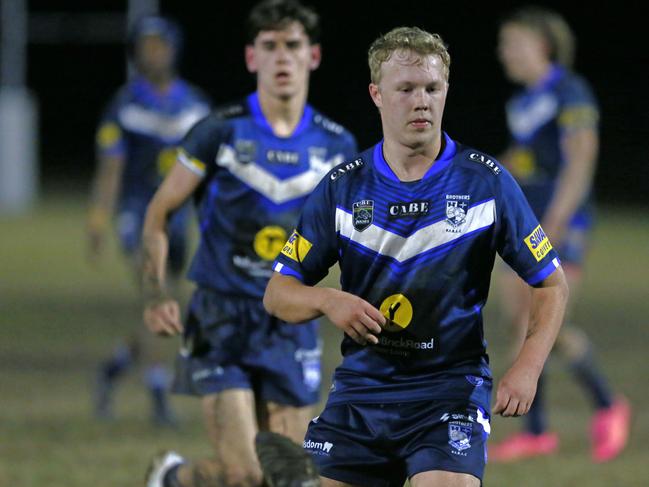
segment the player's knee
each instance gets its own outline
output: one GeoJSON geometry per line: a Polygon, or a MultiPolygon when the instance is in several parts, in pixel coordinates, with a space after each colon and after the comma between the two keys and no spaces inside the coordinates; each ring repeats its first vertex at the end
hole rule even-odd
{"type": "Polygon", "coordinates": [[[257,465],[227,464],[218,460],[204,460],[195,464],[193,470],[193,484],[197,486],[249,487],[257,487],[262,485],[263,477],[261,471],[257,465]]]}
{"type": "Polygon", "coordinates": [[[228,487],[256,487],[262,485],[263,478],[261,470],[257,466],[249,465],[231,465],[224,468],[223,475],[224,485],[228,487]]]}
{"type": "Polygon", "coordinates": [[[268,412],[268,429],[273,432],[286,436],[300,445],[304,439],[309,422],[313,415],[312,407],[295,407],[279,405],[272,403],[267,404],[268,412]]]}

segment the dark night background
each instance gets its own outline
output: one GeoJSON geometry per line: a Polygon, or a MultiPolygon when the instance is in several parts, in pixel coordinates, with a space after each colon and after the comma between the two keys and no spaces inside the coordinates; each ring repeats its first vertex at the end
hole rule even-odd
{"type": "MultiPolygon", "coordinates": [[[[507,83],[495,55],[498,21],[504,13],[521,2],[358,1],[308,1],[320,12],[323,31],[323,64],[313,75],[309,99],[313,105],[354,132],[362,148],[374,143],[380,136],[379,118],[366,91],[369,78],[365,53],[372,39],[398,25],[415,25],[443,35],[452,56],[451,85],[443,126],[455,139],[496,155],[507,145],[503,104],[515,86],[507,83]]],[[[597,200],[613,204],[649,204],[649,149],[649,93],[647,26],[640,12],[641,2],[616,2],[596,6],[592,3],[538,2],[562,13],[574,30],[578,41],[576,70],[589,80],[600,102],[602,114],[600,163],[596,180],[597,200]]],[[[94,165],[94,127],[105,103],[125,78],[124,46],[119,44],[34,44],[29,45],[28,86],[37,96],[40,109],[41,184],[46,190],[63,186],[86,190],[94,165]]],[[[176,18],[185,30],[185,43],[180,72],[208,93],[217,105],[254,90],[254,78],[246,72],[243,57],[244,34],[242,26],[252,1],[176,2],[160,0],[161,12],[176,18]]],[[[100,11],[125,12],[126,2],[42,1],[29,2],[31,12],[67,11],[73,13],[100,11]]]]}

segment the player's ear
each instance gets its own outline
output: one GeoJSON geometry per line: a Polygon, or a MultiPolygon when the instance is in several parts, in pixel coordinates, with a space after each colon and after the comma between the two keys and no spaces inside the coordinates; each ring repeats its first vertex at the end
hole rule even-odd
{"type": "Polygon", "coordinates": [[[244,55],[247,69],[251,73],[256,73],[258,68],[257,66],[255,52],[253,45],[246,45],[245,48],[244,55]]]}
{"type": "Polygon", "coordinates": [[[374,103],[377,108],[381,108],[382,107],[382,103],[381,94],[378,85],[370,82],[369,87],[369,93],[374,103]]]}
{"type": "Polygon", "coordinates": [[[313,71],[317,69],[321,63],[322,53],[320,44],[315,44],[310,46],[310,53],[311,57],[309,66],[311,71],[313,71]]]}

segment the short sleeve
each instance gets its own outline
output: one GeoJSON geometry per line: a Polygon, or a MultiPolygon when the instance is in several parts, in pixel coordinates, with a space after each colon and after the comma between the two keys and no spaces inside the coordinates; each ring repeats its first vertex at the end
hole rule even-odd
{"type": "Polygon", "coordinates": [[[183,139],[179,146],[178,153],[178,162],[197,175],[203,177],[212,170],[214,165],[208,166],[210,162],[215,160],[216,153],[223,139],[223,121],[218,120],[211,116],[208,116],[195,124],[189,131],[183,139]]]}
{"type": "Polygon", "coordinates": [[[595,97],[587,83],[582,78],[574,77],[562,87],[560,92],[561,104],[560,112],[558,116],[558,123],[562,133],[570,133],[582,129],[597,128],[599,121],[599,111],[595,97]]]}
{"type": "Polygon", "coordinates": [[[560,262],[557,254],[530,207],[518,185],[508,171],[503,171],[497,179],[497,227],[496,244],[498,253],[516,273],[530,285],[536,285],[555,271],[559,267],[560,262]]]}
{"type": "Polygon", "coordinates": [[[121,157],[125,156],[127,149],[126,140],[122,126],[120,124],[118,116],[118,100],[114,98],[104,111],[95,135],[96,150],[99,156],[110,157],[121,157]]]}
{"type": "Polygon", "coordinates": [[[282,249],[273,266],[273,270],[282,274],[295,277],[308,285],[315,285],[325,277],[337,260],[337,237],[335,227],[335,210],[329,182],[329,178],[324,178],[307,199],[301,213],[297,226],[282,249]]]}

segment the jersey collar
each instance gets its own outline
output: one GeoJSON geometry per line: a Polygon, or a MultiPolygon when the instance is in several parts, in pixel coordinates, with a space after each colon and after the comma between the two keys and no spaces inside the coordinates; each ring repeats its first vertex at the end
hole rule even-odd
{"type": "MultiPolygon", "coordinates": [[[[442,132],[444,143],[443,149],[436,159],[434,163],[423,176],[422,180],[425,180],[442,171],[447,168],[450,164],[457,151],[457,144],[444,132],[442,132]]],[[[375,146],[373,154],[374,165],[380,174],[389,179],[396,182],[401,182],[386,161],[383,154],[383,147],[384,141],[382,140],[375,146]]]]}
{"type": "MultiPolygon", "coordinates": [[[[258,93],[254,92],[247,97],[247,101],[251,111],[255,123],[266,131],[274,135],[275,135],[272,127],[264,115],[260,105],[258,93]]],[[[304,110],[301,118],[293,133],[288,138],[296,137],[305,131],[309,126],[313,117],[313,109],[309,104],[305,104],[304,110]]],[[[285,137],[277,137],[281,139],[285,137]]]]}

